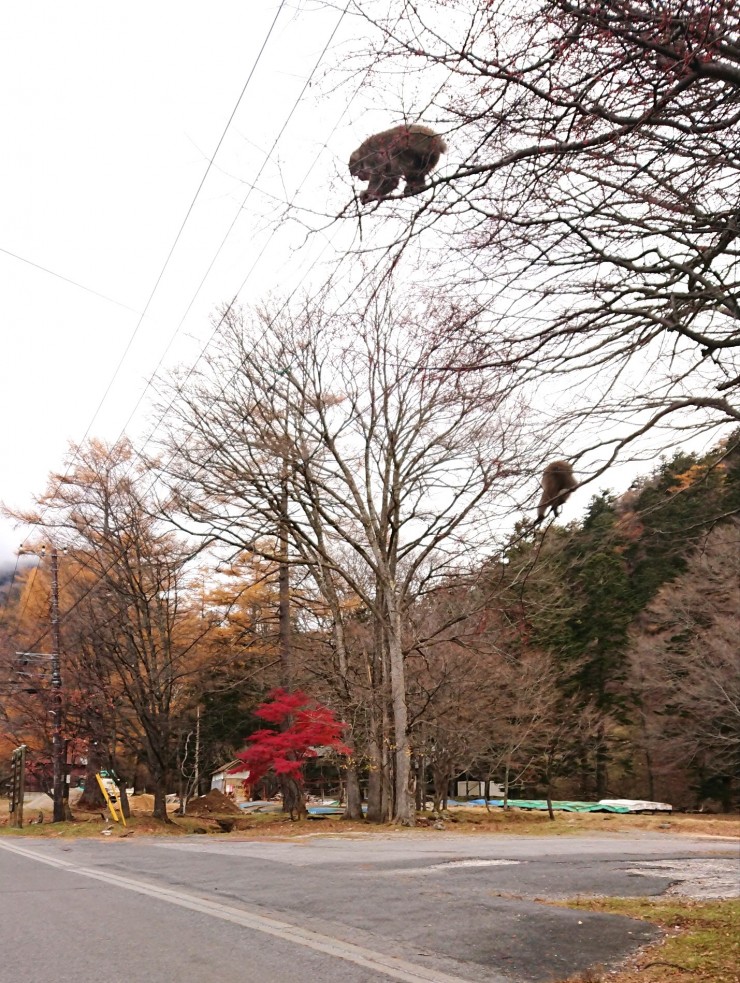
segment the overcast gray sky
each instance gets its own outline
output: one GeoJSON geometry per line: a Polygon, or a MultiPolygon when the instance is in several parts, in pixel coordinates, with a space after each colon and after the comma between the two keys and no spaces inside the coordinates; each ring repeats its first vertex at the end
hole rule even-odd
{"type": "MultiPolygon", "coordinates": [[[[0,501],[25,508],[44,487],[48,472],[59,469],[68,444],[89,435],[114,440],[129,420],[149,378],[164,355],[166,365],[195,359],[210,331],[209,317],[217,306],[231,298],[249,273],[239,301],[249,303],[277,286],[292,288],[311,266],[311,250],[292,253],[301,236],[297,227],[274,228],[279,203],[291,199],[316,155],[320,159],[298,193],[299,202],[326,207],[330,185],[364,128],[361,96],[347,112],[347,92],[322,96],[321,79],[359,24],[347,17],[331,39],[339,19],[337,11],[275,0],[221,0],[207,5],[193,2],[130,3],[122,7],[81,0],[70,3],[38,1],[5,5],[0,51],[4,153],[0,159],[0,315],[3,321],[0,378],[4,422],[0,430],[0,501]],[[216,145],[253,68],[254,73],[158,287],[154,288],[216,145]],[[264,161],[328,41],[330,46],[269,161],[264,161]],[[194,302],[193,297],[233,222],[233,227],[194,302]],[[256,69],[254,64],[277,13],[278,18],[256,69]],[[140,316],[154,291],[146,317],[140,316]]],[[[0,519],[0,559],[14,551],[25,532],[0,519]]],[[[148,434],[145,398],[127,428],[133,438],[148,434]]]]}

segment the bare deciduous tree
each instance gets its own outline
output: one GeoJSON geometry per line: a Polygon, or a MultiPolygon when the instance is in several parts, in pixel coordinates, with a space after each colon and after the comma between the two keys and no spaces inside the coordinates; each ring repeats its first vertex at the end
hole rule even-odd
{"type": "MultiPolygon", "coordinates": [[[[170,439],[172,455],[167,467],[183,519],[222,543],[280,559],[280,527],[290,540],[290,566],[307,569],[330,616],[340,680],[349,687],[346,629],[346,598],[353,598],[368,612],[374,628],[368,667],[371,687],[377,695],[389,687],[391,720],[381,705],[372,706],[375,768],[383,770],[382,746],[387,741],[393,752],[394,778],[393,815],[401,822],[413,822],[403,620],[411,602],[491,541],[495,499],[501,512],[507,508],[512,479],[520,470],[519,432],[495,373],[464,383],[425,370],[423,330],[433,313],[402,304],[388,292],[377,292],[352,308],[331,316],[322,305],[308,305],[290,316],[243,318],[228,314],[206,368],[176,388],[170,439]]],[[[388,807],[371,802],[372,813],[383,819],[388,807]]]]}
{"type": "MultiPolygon", "coordinates": [[[[600,5],[580,0],[541,0],[532,7],[509,0],[425,0],[399,3],[388,13],[381,4],[356,4],[379,40],[375,51],[361,51],[357,61],[364,70],[375,67],[388,104],[388,68],[414,69],[420,112],[444,134],[450,146],[446,166],[432,176],[432,190],[419,200],[385,202],[373,213],[372,250],[385,242],[394,267],[399,253],[420,236],[436,273],[434,288],[465,302],[474,293],[479,314],[443,332],[440,363],[457,371],[494,365],[515,370],[517,383],[547,378],[551,396],[585,427],[599,419],[587,439],[606,459],[654,427],[736,425],[740,417],[739,244],[740,240],[740,14],[730,2],[625,0],[600,5]]],[[[398,103],[389,112],[408,119],[417,108],[398,103]]]]}

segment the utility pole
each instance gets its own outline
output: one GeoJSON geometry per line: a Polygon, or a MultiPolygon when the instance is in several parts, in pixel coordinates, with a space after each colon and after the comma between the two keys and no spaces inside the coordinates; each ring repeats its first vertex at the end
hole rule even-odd
{"type": "Polygon", "coordinates": [[[22,828],[24,804],[26,755],[27,748],[25,744],[17,748],[12,753],[12,761],[10,805],[10,827],[15,828],[22,828]]]}
{"type": "Polygon", "coordinates": [[[59,589],[58,574],[58,553],[55,546],[51,548],[51,623],[52,645],[52,707],[53,729],[52,757],[53,769],[53,822],[62,822],[65,818],[65,791],[66,777],[65,746],[62,733],[62,718],[63,714],[61,689],[62,685],[60,665],[59,589]]]}
{"type": "MultiPolygon", "coordinates": [[[[62,683],[60,658],[61,654],[59,606],[58,550],[52,545],[50,553],[51,590],[50,611],[52,649],[51,658],[52,718],[53,822],[63,822],[66,817],[67,794],[66,775],[66,747],[63,737],[63,716],[62,683]]],[[[46,555],[46,546],[42,545],[39,551],[21,548],[18,553],[29,553],[37,555],[41,561],[46,555]]]]}
{"type": "Polygon", "coordinates": [[[194,791],[196,796],[200,796],[200,769],[199,765],[200,761],[201,729],[201,707],[199,703],[196,713],[196,727],[195,750],[194,783],[194,791]]]}

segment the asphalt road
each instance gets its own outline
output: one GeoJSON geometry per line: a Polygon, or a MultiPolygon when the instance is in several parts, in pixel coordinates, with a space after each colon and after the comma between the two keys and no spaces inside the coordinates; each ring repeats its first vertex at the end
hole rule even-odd
{"type": "Polygon", "coordinates": [[[289,841],[225,841],[212,836],[109,841],[0,838],[0,977],[8,981],[39,977],[58,983],[92,983],[110,977],[136,983],[252,981],[346,983],[397,981],[412,983],[546,983],[596,964],[613,965],[655,936],[655,930],[639,921],[551,906],[534,900],[593,895],[658,896],[676,881],[676,872],[706,857],[705,867],[729,870],[738,859],[737,846],[727,841],[627,834],[585,838],[465,836],[419,832],[334,838],[315,835],[289,841]]]}

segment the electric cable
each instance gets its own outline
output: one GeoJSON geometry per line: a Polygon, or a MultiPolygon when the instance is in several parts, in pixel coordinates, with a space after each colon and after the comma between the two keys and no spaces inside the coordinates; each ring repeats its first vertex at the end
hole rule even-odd
{"type": "MultiPolygon", "coordinates": [[[[201,351],[185,376],[185,381],[190,377],[210,346],[224,320],[233,308],[240,294],[275,234],[274,231],[255,260],[219,319],[201,351]]],[[[333,39],[349,7],[349,1],[323,49],[311,73],[280,131],[279,136],[274,142],[272,147],[255,180],[255,184],[265,167],[269,158],[276,148],[279,138],[285,130],[290,119],[298,106],[333,39]]],[[[60,617],[60,624],[100,585],[107,573],[121,560],[123,553],[114,558],[104,571],[60,617]]],[[[333,240],[328,239],[318,256],[314,259],[306,272],[276,313],[265,330],[269,328],[286,308],[299,289],[304,280],[318,263],[326,250],[333,240]]],[[[167,406],[142,446],[142,450],[151,440],[170,410],[175,397],[174,396],[167,406]]],[[[294,193],[292,200],[293,202],[308,178],[320,156],[321,151],[314,160],[294,193]]],[[[32,648],[36,648],[51,630],[48,626],[33,644],[32,648]]],[[[348,102],[330,133],[335,131],[349,108],[348,102]]],[[[68,587],[77,577],[80,571],[77,572],[62,585],[62,590],[68,587]]],[[[220,387],[223,393],[235,376],[233,376],[220,387]]],[[[158,479],[156,477],[144,494],[149,492],[155,485],[158,479]]],[[[362,87],[361,82],[350,101],[352,102],[362,87]]],[[[141,458],[141,451],[134,451],[135,457],[141,458]]],[[[244,201],[246,201],[254,186],[252,185],[244,201]]],[[[217,252],[218,254],[223,246],[223,241],[217,252]]],[[[229,233],[233,227],[236,222],[232,222],[229,233]]],[[[244,202],[239,209],[239,213],[243,208],[244,202]]],[[[207,460],[201,467],[207,466],[207,460]]],[[[198,290],[202,285],[202,280],[198,290]]]]}
{"type": "MultiPolygon", "coordinates": [[[[284,131],[303,97],[340,26],[352,0],[348,0],[347,6],[343,10],[312,71],[305,83],[288,116],[271,148],[270,152],[265,160],[255,181],[259,178],[284,131]]],[[[254,269],[273,237],[277,233],[273,232],[265,246],[252,265],[215,326],[208,339],[195,361],[191,366],[185,378],[189,378],[209,347],[222,323],[234,306],[239,295],[254,269]]],[[[116,557],[103,573],[97,579],[74,603],[60,618],[60,623],[64,621],[76,608],[98,585],[106,574],[122,557],[116,557]]],[[[304,275],[276,314],[275,319],[284,310],[300,287],[302,282],[318,262],[332,240],[328,239],[320,254],[313,260],[309,269],[304,275]]],[[[142,446],[142,450],[150,441],[171,407],[171,400],[164,412],[142,446]]],[[[64,477],[68,474],[87,435],[87,430],[67,468],[64,477]]],[[[33,648],[39,645],[50,631],[48,626],[33,644],[33,648]]],[[[316,161],[314,161],[295,193],[294,198],[307,179],[316,161]]],[[[75,573],[62,586],[62,590],[68,587],[79,574],[75,573]]],[[[156,483],[156,478],[149,487],[148,492],[152,489],[156,483]]],[[[135,451],[135,456],[141,458],[141,451],[135,451]]],[[[336,125],[335,129],[346,111],[346,107],[336,125]]],[[[245,202],[251,192],[252,187],[245,198],[245,202]]],[[[217,251],[218,253],[223,246],[223,242],[217,251]]],[[[239,207],[239,213],[243,208],[243,204],[239,207]]],[[[232,221],[229,232],[235,223],[232,221]]]]}
{"type": "Polygon", "coordinates": [[[1,252],[23,263],[63,281],[97,297],[138,315],[140,312],[134,308],[89,287],[77,281],[16,253],[4,247],[0,247],[1,252]]]}
{"type": "MultiPolygon", "coordinates": [[[[116,442],[121,439],[136,413],[177,336],[234,228],[264,170],[311,83],[347,12],[349,3],[342,13],[303,86],[247,193],[238,207],[232,220],[221,242],[217,248],[187,307],[169,340],[159,360],[120,432],[116,442]]],[[[203,356],[210,342],[215,336],[219,327],[232,308],[238,296],[274,237],[274,231],[253,263],[247,275],[211,335],[208,343],[198,356],[190,371],[188,377],[203,356]]],[[[320,158],[322,150],[316,156],[297,188],[289,205],[292,205],[320,158]]],[[[332,136],[349,107],[348,103],[330,133],[328,139],[332,136]]],[[[143,448],[149,443],[151,435],[144,441],[143,448]]]]}
{"type": "MultiPolygon", "coordinates": [[[[252,66],[247,78],[213,152],[209,158],[206,168],[170,248],[143,309],[114,370],[113,374],[78,445],[81,447],[91,430],[111,390],[144,320],[190,217],[213,165],[214,160],[223,142],[257,68],[277,22],[287,0],[280,0],[280,4],[252,66]]],[[[77,458],[75,453],[60,479],[54,493],[59,489],[77,458]]]]}

